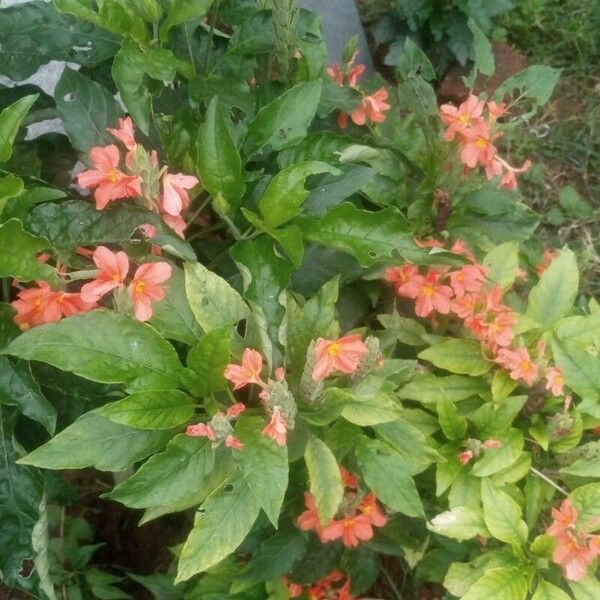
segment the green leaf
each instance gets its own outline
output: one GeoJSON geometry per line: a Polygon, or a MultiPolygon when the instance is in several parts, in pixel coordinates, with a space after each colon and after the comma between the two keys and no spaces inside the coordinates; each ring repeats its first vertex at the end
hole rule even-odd
{"type": "Polygon", "coordinates": [[[483,261],[483,264],[489,268],[489,273],[488,278],[491,282],[499,284],[504,289],[508,289],[514,283],[519,267],[519,244],[513,241],[511,242],[506,242],[495,247],[489,251],[483,261]]]}
{"type": "Polygon", "coordinates": [[[246,190],[241,158],[231,134],[226,117],[219,103],[219,98],[215,96],[208,106],[205,116],[205,120],[199,128],[196,146],[197,158],[197,171],[203,186],[214,197],[220,194],[230,203],[237,207],[246,190]]]}
{"type": "Polygon", "coordinates": [[[379,389],[377,386],[370,388],[368,379],[360,383],[353,392],[345,390],[340,390],[340,395],[346,396],[341,415],[348,421],[352,423],[363,427],[377,425],[393,421],[399,418],[401,414],[401,406],[393,396],[379,389]]]}
{"type": "Polygon", "coordinates": [[[181,551],[177,575],[175,582],[179,583],[215,565],[235,550],[242,542],[250,530],[260,510],[260,504],[251,491],[247,480],[240,477],[231,481],[204,502],[196,514],[193,527],[181,551]]]}
{"type": "Polygon", "coordinates": [[[577,294],[579,283],[579,276],[576,258],[572,251],[564,249],[557,258],[553,260],[529,295],[529,302],[526,316],[546,328],[550,328],[558,320],[568,314],[572,307],[577,294]]]}
{"type": "Polygon", "coordinates": [[[50,434],[54,433],[56,422],[56,412],[54,408],[43,395],[39,386],[31,372],[29,364],[23,361],[12,363],[6,356],[0,356],[0,403],[17,407],[22,414],[41,423],[50,434]]]}
{"type": "Polygon", "coordinates": [[[15,219],[11,219],[0,226],[0,247],[2,251],[0,255],[0,277],[14,277],[22,281],[41,280],[55,281],[57,278],[52,267],[38,261],[36,255],[49,248],[50,244],[47,239],[34,236],[24,230],[21,221],[15,219]]]}
{"type": "Polygon", "coordinates": [[[54,94],[56,104],[66,132],[74,148],[82,153],[87,154],[93,146],[104,146],[110,143],[115,143],[115,139],[106,131],[106,127],[115,127],[118,119],[122,114],[122,110],[117,102],[105,87],[75,70],[66,68],[57,84],[54,94]]]}
{"type": "MultiPolygon", "coordinates": [[[[151,211],[123,202],[108,207],[102,211],[98,211],[93,204],[76,200],[68,200],[57,203],[48,202],[34,207],[29,214],[25,225],[31,233],[48,238],[54,247],[75,251],[77,246],[92,246],[129,241],[136,236],[136,231],[140,225],[150,224],[156,227],[158,232],[152,243],[160,246],[168,252],[187,260],[196,260],[195,252],[188,243],[177,236],[174,231],[167,226],[159,215],[151,211]]],[[[141,234],[137,234],[137,239],[142,239],[141,234]]]]}
{"type": "Polygon", "coordinates": [[[128,38],[124,38],[122,46],[114,59],[112,67],[112,77],[120,93],[124,104],[138,127],[145,135],[149,135],[150,123],[150,116],[152,109],[152,97],[144,82],[145,76],[164,82],[172,82],[176,73],[177,60],[170,50],[162,48],[143,50],[132,40],[128,38]]]}
{"type": "Polygon", "coordinates": [[[12,157],[13,146],[17,133],[22,123],[38,96],[36,93],[35,95],[26,96],[18,100],[0,112],[0,164],[7,161],[12,157]]]}
{"type": "Polygon", "coordinates": [[[588,219],[594,216],[594,208],[583,198],[581,196],[575,188],[567,184],[566,186],[562,187],[559,193],[559,202],[563,209],[564,209],[568,216],[579,219],[588,219]]]}
{"type": "Polygon", "coordinates": [[[84,415],[45,444],[19,460],[19,464],[25,464],[47,469],[80,469],[92,466],[99,470],[108,471],[121,471],[163,447],[172,435],[172,431],[148,431],[124,426],[113,422],[91,411],[84,415]]]}
{"type": "Polygon", "coordinates": [[[323,245],[339,249],[355,257],[362,266],[370,266],[381,260],[401,257],[414,262],[422,262],[426,254],[415,246],[407,218],[396,209],[390,207],[378,212],[371,212],[357,208],[349,203],[343,203],[318,219],[304,217],[298,222],[306,238],[323,245]]]}
{"type": "Polygon", "coordinates": [[[341,478],[340,468],[333,453],[323,441],[314,436],[309,436],[307,443],[304,456],[308,471],[310,484],[310,492],[314,496],[317,510],[321,522],[324,526],[329,523],[335,515],[343,498],[344,489],[341,478]]]}
{"type": "Polygon", "coordinates": [[[214,0],[166,0],[166,11],[167,15],[160,28],[160,37],[163,39],[167,37],[170,30],[175,26],[190,20],[201,17],[207,13],[214,0]]]}
{"type": "Polygon", "coordinates": [[[45,362],[63,370],[72,372],[82,377],[103,383],[122,383],[139,388],[152,389],[158,387],[177,387],[181,366],[174,348],[151,327],[125,315],[106,310],[95,310],[72,316],[59,322],[39,326],[24,333],[12,342],[4,352],[24,359],[45,362]]]}
{"type": "Polygon", "coordinates": [[[418,354],[418,358],[430,362],[437,367],[455,373],[474,376],[482,375],[491,369],[492,363],[483,357],[480,343],[473,340],[468,340],[453,338],[448,338],[424,350],[418,354]]]}
{"type": "Polygon", "coordinates": [[[163,452],[153,455],[130,477],[115,487],[106,496],[131,508],[143,508],[175,504],[195,494],[205,486],[205,478],[213,469],[215,462],[215,453],[208,440],[180,434],[174,437],[163,452]]]}
{"type": "Polygon", "coordinates": [[[248,316],[249,310],[240,295],[223,279],[202,265],[202,263],[186,263],[184,267],[186,292],[190,306],[197,321],[206,333],[218,328],[232,326],[248,316]]]}
{"type": "Polygon", "coordinates": [[[505,492],[496,486],[488,479],[481,479],[481,489],[483,508],[483,513],[486,526],[493,537],[508,544],[521,546],[526,542],[528,535],[528,528],[521,518],[522,512],[518,504],[505,492]]]}
{"type": "Polygon", "coordinates": [[[536,589],[532,597],[532,600],[569,600],[570,598],[568,594],[556,586],[540,578],[536,587],[536,589]]]}
{"type": "Polygon", "coordinates": [[[482,381],[473,378],[457,375],[453,375],[442,377],[438,377],[431,375],[426,375],[421,377],[416,378],[398,391],[398,397],[402,399],[406,399],[418,401],[425,404],[438,402],[441,399],[445,399],[455,402],[486,392],[487,388],[482,381]]]}
{"type": "Polygon", "coordinates": [[[557,83],[562,69],[556,69],[548,66],[538,65],[532,65],[508,79],[498,88],[494,94],[494,99],[499,102],[508,94],[512,96],[513,90],[518,89],[520,99],[528,99],[532,101],[537,108],[547,103],[551,96],[557,83]]]}
{"type": "Polygon", "coordinates": [[[389,507],[411,517],[424,517],[425,515],[421,500],[414,481],[407,469],[403,456],[391,450],[376,440],[370,440],[366,438],[360,438],[355,448],[356,456],[364,478],[369,488],[373,490],[380,500],[389,507]]]}
{"type": "Polygon", "coordinates": [[[202,335],[202,331],[191,309],[186,295],[184,275],[182,269],[173,267],[166,291],[165,299],[153,302],[153,313],[150,323],[164,338],[177,340],[191,346],[195,344],[202,335]]]}
{"type": "Polygon", "coordinates": [[[307,349],[311,341],[320,337],[332,339],[336,337],[339,332],[336,320],[336,303],[338,298],[339,278],[336,277],[323,286],[317,295],[307,301],[299,311],[292,314],[289,321],[288,330],[287,358],[296,372],[301,372],[305,365],[307,349]]]}
{"type": "Polygon", "coordinates": [[[119,39],[106,31],[67,15],[60,14],[55,8],[65,3],[65,0],[56,0],[56,3],[34,2],[22,3],[16,6],[4,6],[0,12],[0,46],[2,50],[2,62],[0,72],[15,81],[21,81],[34,74],[42,65],[46,65],[51,60],[73,62],[88,67],[92,67],[113,56],[118,49],[119,39]]]}
{"type": "Polygon", "coordinates": [[[230,358],[230,347],[231,329],[227,327],[208,332],[201,338],[197,345],[190,350],[187,357],[187,364],[199,377],[194,390],[198,396],[203,397],[208,396],[216,392],[228,389],[228,384],[223,375],[230,358]]]}
{"type": "Polygon", "coordinates": [[[329,173],[335,175],[341,174],[340,170],[322,162],[312,161],[306,161],[290,166],[276,174],[271,180],[265,192],[259,202],[259,209],[263,216],[266,227],[275,228],[285,223],[300,213],[302,205],[310,193],[304,186],[305,181],[308,176],[323,173],[329,173]]]}
{"type": "Polygon", "coordinates": [[[315,115],[320,98],[322,85],[321,81],[311,81],[313,82],[300,83],[289,89],[267,105],[262,108],[248,126],[248,137],[252,153],[268,145],[274,150],[279,150],[295,144],[306,137],[308,129],[315,115]]]}
{"type": "Polygon", "coordinates": [[[475,56],[475,68],[480,71],[483,75],[490,77],[495,73],[495,62],[491,44],[482,30],[472,18],[468,18],[468,26],[473,35],[473,45],[475,56]]]}
{"type": "Polygon", "coordinates": [[[459,414],[454,404],[448,400],[443,399],[437,402],[436,408],[440,425],[445,436],[450,440],[461,440],[465,437],[467,429],[467,423],[465,418],[459,414]]]}
{"type": "Polygon", "coordinates": [[[527,579],[522,569],[514,568],[494,568],[487,571],[469,590],[460,600],[488,600],[492,598],[495,600],[525,600],[528,588],[527,579]]]}
{"type": "Polygon", "coordinates": [[[599,597],[600,591],[600,581],[593,574],[589,574],[584,580],[577,582],[569,581],[568,584],[576,600],[595,600],[599,597]]]}
{"type": "Polygon", "coordinates": [[[4,177],[0,178],[0,217],[1,217],[7,204],[10,199],[18,197],[23,192],[24,188],[23,180],[11,174],[4,177]]]}
{"type": "Polygon", "coordinates": [[[170,429],[186,423],[194,415],[194,404],[188,395],[178,390],[145,390],[130,395],[120,400],[105,405],[97,410],[97,414],[107,418],[114,422],[136,428],[153,430],[160,429],[170,429]]]}
{"type": "Polygon", "coordinates": [[[483,457],[477,460],[473,466],[472,473],[479,477],[485,477],[494,474],[511,465],[519,458],[523,449],[524,440],[523,435],[518,429],[511,429],[506,436],[500,436],[500,440],[503,445],[499,448],[493,448],[485,449],[483,457]]]}
{"type": "Polygon", "coordinates": [[[552,341],[552,352],[555,363],[562,370],[566,384],[584,399],[592,399],[596,401],[600,395],[600,372],[598,369],[598,357],[576,343],[568,342],[563,342],[556,339],[552,341]]]}
{"type": "Polygon", "coordinates": [[[483,517],[481,509],[476,509],[471,507],[461,506],[439,514],[427,523],[427,528],[435,533],[449,537],[460,541],[473,538],[479,535],[486,537],[489,535],[483,517]]]}
{"type": "MultiPolygon", "coordinates": [[[[20,452],[18,445],[12,436],[12,428],[9,418],[9,411],[0,403],[0,487],[2,500],[0,504],[0,520],[3,524],[0,530],[0,569],[3,583],[12,588],[19,588],[41,598],[42,585],[40,579],[40,571],[43,566],[47,543],[43,539],[47,534],[47,522],[43,524],[44,496],[44,479],[41,473],[36,469],[15,464],[20,452]],[[28,561],[35,561],[33,572],[23,570],[28,561]]],[[[43,590],[54,600],[53,592],[44,586],[43,590]]]]}
{"type": "Polygon", "coordinates": [[[421,77],[427,81],[431,81],[436,79],[435,70],[429,59],[423,50],[413,42],[412,38],[406,35],[406,40],[402,51],[399,55],[395,66],[402,79],[406,80],[413,77],[421,77]]]}
{"type": "Polygon", "coordinates": [[[282,363],[279,340],[279,330],[285,316],[285,310],[283,302],[293,269],[290,263],[276,254],[272,241],[264,237],[252,240],[244,240],[236,243],[230,250],[230,254],[241,273],[244,285],[244,297],[251,306],[254,324],[258,327],[260,342],[269,363],[276,364],[282,363]]]}
{"type": "Polygon", "coordinates": [[[255,583],[277,579],[290,572],[298,562],[306,550],[307,543],[305,538],[297,529],[282,529],[261,543],[232,586],[231,593],[235,594],[243,591],[255,583]]]}
{"type": "Polygon", "coordinates": [[[578,488],[569,494],[569,497],[576,509],[578,514],[578,523],[584,530],[592,532],[600,529],[600,523],[597,516],[600,515],[600,483],[592,483],[578,488]]]}
{"type": "Polygon", "coordinates": [[[265,425],[263,418],[246,418],[239,419],[235,431],[236,435],[245,445],[244,450],[235,456],[242,469],[242,476],[256,500],[262,508],[275,528],[277,528],[281,509],[288,485],[288,453],[287,446],[282,447],[269,438],[260,434],[265,425]]]}

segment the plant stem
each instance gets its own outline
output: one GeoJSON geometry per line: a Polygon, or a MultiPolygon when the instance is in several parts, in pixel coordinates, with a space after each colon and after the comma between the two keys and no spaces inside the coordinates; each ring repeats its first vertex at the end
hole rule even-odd
{"type": "Polygon", "coordinates": [[[568,496],[568,491],[563,488],[556,483],[540,471],[534,467],[530,467],[531,472],[545,481],[561,493],[566,496],[568,496]]]}
{"type": "Polygon", "coordinates": [[[383,565],[380,567],[381,571],[386,579],[392,590],[396,599],[397,600],[403,600],[403,598],[391,575],[383,565]]]}

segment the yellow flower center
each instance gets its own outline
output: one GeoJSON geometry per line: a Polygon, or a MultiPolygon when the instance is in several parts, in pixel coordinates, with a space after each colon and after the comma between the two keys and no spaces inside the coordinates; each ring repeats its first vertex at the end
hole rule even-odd
{"type": "Polygon", "coordinates": [[[458,120],[461,124],[466,125],[470,123],[470,115],[466,114],[461,114],[458,120]]]}
{"type": "Polygon", "coordinates": [[[106,175],[107,179],[112,183],[116,183],[117,182],[119,178],[116,169],[112,168],[114,169],[109,170],[106,175]]]}
{"type": "Polygon", "coordinates": [[[487,146],[487,139],[483,137],[479,137],[475,142],[475,144],[478,148],[483,149],[485,149],[487,146]]]}
{"type": "Polygon", "coordinates": [[[533,364],[529,361],[526,360],[521,362],[520,368],[523,372],[527,372],[533,369],[533,364]]]}
{"type": "Polygon", "coordinates": [[[337,356],[340,352],[342,348],[342,345],[338,342],[332,342],[327,349],[328,354],[333,357],[337,356]]]}
{"type": "Polygon", "coordinates": [[[427,285],[422,287],[421,294],[424,296],[429,297],[433,295],[434,294],[434,290],[433,286],[429,285],[427,285]]]}
{"type": "Polygon", "coordinates": [[[137,281],[135,285],[135,292],[139,294],[143,293],[145,291],[146,283],[143,281],[137,281]]]}

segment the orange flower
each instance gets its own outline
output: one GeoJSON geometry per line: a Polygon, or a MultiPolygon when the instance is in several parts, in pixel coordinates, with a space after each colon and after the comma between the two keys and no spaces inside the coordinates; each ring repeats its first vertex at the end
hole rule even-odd
{"type": "Polygon", "coordinates": [[[171,264],[164,262],[143,263],[135,272],[132,282],[129,287],[130,296],[133,302],[135,315],[138,320],[143,321],[149,320],[153,315],[152,301],[162,300],[165,296],[165,288],[162,284],[171,277],[172,269],[171,264]]]}
{"type": "Polygon", "coordinates": [[[216,434],[212,427],[208,424],[204,423],[198,423],[193,425],[188,426],[186,430],[186,435],[193,437],[207,437],[209,440],[214,441],[217,439],[216,434]]]}
{"type": "Polygon", "coordinates": [[[316,360],[314,369],[312,373],[312,379],[315,381],[321,381],[327,377],[336,369],[344,373],[350,374],[355,372],[358,369],[361,358],[368,353],[368,348],[362,341],[360,335],[351,335],[334,340],[330,340],[319,338],[316,342],[315,348],[316,360]]]}
{"type": "Polygon", "coordinates": [[[132,119],[129,117],[119,118],[117,129],[107,128],[107,131],[122,142],[128,151],[135,149],[136,145],[134,127],[132,119]]]}
{"type": "Polygon", "coordinates": [[[415,314],[421,317],[425,317],[435,310],[442,314],[448,314],[450,311],[450,299],[453,295],[453,291],[451,287],[437,283],[442,273],[432,269],[424,277],[420,275],[416,275],[409,280],[406,284],[398,287],[398,293],[410,298],[416,299],[415,308],[415,314]]]}
{"type": "Polygon", "coordinates": [[[234,391],[253,383],[265,388],[265,384],[260,377],[263,366],[263,360],[261,355],[256,351],[249,348],[246,348],[243,354],[241,365],[233,364],[228,364],[224,372],[224,377],[234,384],[234,391]]]}
{"type": "Polygon", "coordinates": [[[515,380],[521,379],[529,386],[533,385],[537,379],[539,374],[539,368],[531,359],[529,353],[526,348],[521,347],[514,351],[507,348],[501,348],[498,352],[496,362],[508,370],[511,378],[515,380]]]}
{"type": "Polygon", "coordinates": [[[306,510],[298,516],[297,521],[299,527],[304,531],[315,530],[320,535],[322,528],[321,523],[316,508],[316,504],[314,496],[308,492],[304,492],[304,497],[306,510]]]}
{"type": "Polygon", "coordinates": [[[94,250],[93,257],[93,261],[100,270],[93,281],[83,285],[81,289],[81,297],[84,302],[92,303],[96,302],[103,296],[114,289],[122,287],[129,270],[129,261],[127,255],[121,251],[114,253],[105,246],[99,246],[94,250]]]}
{"type": "Polygon", "coordinates": [[[141,195],[141,179],[138,175],[127,176],[118,169],[120,159],[119,150],[114,144],[104,147],[93,147],[90,152],[90,157],[95,168],[81,173],[77,175],[78,184],[85,189],[95,189],[96,209],[103,210],[110,201],[141,195]]]}
{"type": "Polygon", "coordinates": [[[381,509],[377,502],[377,498],[373,492],[370,492],[362,501],[359,508],[360,512],[368,519],[371,524],[377,527],[383,527],[387,522],[387,517],[381,509]]]}
{"type": "Polygon", "coordinates": [[[353,122],[357,125],[361,126],[370,123],[381,123],[385,121],[385,112],[392,107],[386,101],[388,98],[388,91],[383,87],[373,94],[363,96],[359,108],[352,112],[350,116],[353,122]]]}
{"type": "Polygon", "coordinates": [[[485,280],[488,270],[486,266],[475,264],[465,266],[459,270],[450,273],[450,285],[455,293],[456,298],[462,298],[467,292],[478,293],[481,289],[485,280]]]}
{"type": "Polygon", "coordinates": [[[465,130],[481,122],[484,104],[477,96],[470,94],[466,101],[460,104],[458,108],[450,104],[445,104],[440,107],[440,118],[448,127],[445,133],[444,137],[447,142],[453,140],[456,134],[465,130]]]}
{"type": "Polygon", "coordinates": [[[279,407],[275,405],[270,423],[261,431],[263,435],[270,438],[275,441],[278,445],[282,447],[286,445],[287,425],[285,420],[281,414],[279,407]]]}
{"type": "Polygon", "coordinates": [[[470,168],[474,168],[479,164],[485,167],[491,164],[496,154],[496,149],[491,140],[489,128],[485,121],[480,121],[473,126],[463,131],[462,133],[464,140],[460,156],[463,163],[470,168]]]}
{"type": "Polygon", "coordinates": [[[546,370],[546,375],[545,373],[547,381],[546,386],[546,390],[551,391],[554,396],[561,396],[564,391],[564,377],[562,372],[560,368],[556,367],[552,367],[546,370]]]}
{"type": "Polygon", "coordinates": [[[327,542],[342,538],[343,544],[347,547],[355,547],[359,545],[360,541],[367,541],[373,537],[373,530],[370,520],[363,514],[347,517],[341,520],[333,521],[322,530],[320,538],[322,542],[327,542]]]}
{"type": "Polygon", "coordinates": [[[162,209],[165,213],[171,216],[178,216],[182,210],[188,207],[190,202],[187,190],[192,189],[199,181],[195,176],[185,175],[181,173],[170,174],[165,172],[162,179],[163,184],[162,209]]]}
{"type": "Polygon", "coordinates": [[[53,291],[48,283],[44,281],[37,281],[37,287],[28,288],[21,290],[17,296],[19,298],[11,303],[13,307],[17,312],[14,318],[14,322],[23,330],[46,323],[55,322],[59,321],[62,317],[61,309],[56,300],[56,292],[53,291]]]}

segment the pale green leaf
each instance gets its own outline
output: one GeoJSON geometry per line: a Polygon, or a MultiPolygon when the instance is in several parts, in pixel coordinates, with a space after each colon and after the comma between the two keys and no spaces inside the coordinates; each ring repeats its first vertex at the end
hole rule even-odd
{"type": "Polygon", "coordinates": [[[464,339],[448,338],[424,350],[418,354],[418,358],[430,362],[437,367],[454,373],[475,376],[482,375],[491,369],[493,363],[485,359],[481,350],[481,345],[478,341],[464,339]]]}

